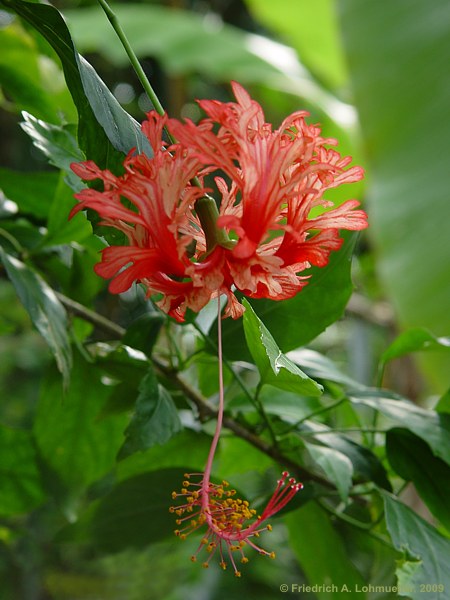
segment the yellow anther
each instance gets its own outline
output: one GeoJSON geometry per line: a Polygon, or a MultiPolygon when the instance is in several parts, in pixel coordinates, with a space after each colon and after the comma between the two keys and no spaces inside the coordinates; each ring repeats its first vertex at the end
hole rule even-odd
{"type": "Polygon", "coordinates": [[[204,562],[203,564],[202,562],[202,567],[204,568],[208,568],[209,566],[210,565],[206,562],[204,562]]]}
{"type": "Polygon", "coordinates": [[[237,577],[241,577],[241,572],[236,570],[235,572],[235,576],[237,577]]]}
{"type": "Polygon", "coordinates": [[[272,528],[271,524],[269,524],[266,526],[266,530],[270,532],[273,530],[273,526],[272,528]]]}
{"type": "Polygon", "coordinates": [[[178,494],[177,493],[176,491],[173,491],[171,495],[172,499],[176,499],[178,494]]]}
{"type": "Polygon", "coordinates": [[[190,483],[189,481],[183,481],[182,483],[183,487],[189,487],[190,483]]]}
{"type": "Polygon", "coordinates": [[[194,555],[191,556],[191,561],[194,562],[198,561],[197,560],[197,557],[194,555]]]}
{"type": "Polygon", "coordinates": [[[226,570],[227,566],[225,562],[223,561],[219,563],[220,567],[224,570],[226,570]]]}
{"type": "Polygon", "coordinates": [[[241,562],[242,564],[246,564],[250,561],[249,560],[248,558],[244,556],[245,557],[242,557],[241,562]]]}
{"type": "Polygon", "coordinates": [[[275,559],[276,557],[276,556],[275,552],[272,551],[269,555],[269,556],[271,559],[275,559]]]}

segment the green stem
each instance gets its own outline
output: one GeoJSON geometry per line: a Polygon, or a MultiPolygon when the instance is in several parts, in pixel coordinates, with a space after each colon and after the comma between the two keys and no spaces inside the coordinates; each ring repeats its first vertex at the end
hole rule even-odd
{"type": "MultiPolygon", "coordinates": [[[[226,357],[223,356],[223,363],[227,368],[236,382],[249,400],[256,408],[258,408],[257,403],[244,382],[238,373],[236,373],[231,364],[226,357]]],[[[209,336],[205,334],[195,321],[191,324],[201,336],[206,344],[208,344],[217,354],[218,350],[218,347],[212,340],[209,336]]]]}
{"type": "MultiPolygon", "coordinates": [[[[122,27],[119,22],[116,14],[105,0],[98,0],[126,52],[129,59],[144,90],[152,103],[155,110],[160,116],[164,116],[166,112],[145,73],[122,27]]],[[[205,233],[207,245],[207,251],[210,252],[218,245],[229,248],[235,244],[229,238],[225,230],[218,228],[216,224],[219,213],[214,199],[206,195],[195,202],[195,209],[205,233]]],[[[165,126],[165,131],[169,140],[172,144],[176,143],[176,139],[172,135],[165,126]]],[[[192,184],[198,187],[202,187],[198,177],[193,177],[192,184]]]]}
{"type": "Polygon", "coordinates": [[[120,40],[137,75],[145,91],[153,105],[157,113],[162,116],[166,113],[146,75],[135,53],[130,44],[126,35],[119,22],[115,13],[105,0],[98,0],[113,28],[120,40]]]}
{"type": "Polygon", "coordinates": [[[269,418],[259,397],[262,387],[261,382],[259,382],[256,391],[254,399],[258,409],[260,415],[264,421],[264,422],[269,432],[273,447],[277,447],[278,444],[276,436],[269,418]]]}
{"type": "MultiPolygon", "coordinates": [[[[219,212],[215,200],[210,196],[206,195],[196,201],[195,206],[195,210],[200,222],[205,235],[207,248],[207,253],[212,252],[217,245],[227,248],[231,248],[236,244],[228,236],[224,229],[217,227],[217,221],[219,217],[219,212]]],[[[197,185],[196,181],[193,182],[197,185]]]]}
{"type": "Polygon", "coordinates": [[[0,228],[0,235],[9,241],[14,248],[20,256],[22,256],[26,253],[22,247],[17,239],[11,234],[6,230],[2,228],[0,228]]]}
{"type": "Polygon", "coordinates": [[[387,547],[392,550],[396,550],[393,544],[387,539],[383,536],[371,530],[374,525],[372,522],[368,523],[364,523],[332,508],[328,503],[324,501],[318,500],[319,505],[326,511],[333,515],[335,517],[341,520],[354,527],[364,531],[371,537],[387,547]]]}
{"type": "Polygon", "coordinates": [[[308,432],[302,431],[302,436],[309,436],[313,437],[315,436],[331,434],[338,433],[354,433],[367,434],[369,433],[374,434],[378,433],[385,434],[386,430],[382,429],[366,428],[357,427],[349,428],[341,427],[343,428],[334,428],[329,430],[321,431],[314,431],[308,432]]]}

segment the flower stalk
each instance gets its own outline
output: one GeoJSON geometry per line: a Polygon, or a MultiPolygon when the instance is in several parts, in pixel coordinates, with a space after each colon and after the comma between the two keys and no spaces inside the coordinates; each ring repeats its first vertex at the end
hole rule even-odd
{"type": "Polygon", "coordinates": [[[267,551],[255,542],[262,532],[272,530],[271,525],[265,521],[284,508],[303,486],[290,477],[288,472],[284,470],[273,494],[261,515],[257,515],[256,509],[251,509],[248,502],[236,497],[236,490],[230,489],[228,481],[222,481],[219,485],[210,481],[214,458],[220,437],[223,422],[224,399],[221,313],[220,298],[218,298],[218,351],[219,373],[219,402],[215,432],[213,437],[205,468],[203,473],[186,474],[181,491],[172,493],[172,499],[176,500],[181,499],[181,504],[170,507],[170,512],[177,514],[176,524],[181,527],[174,532],[183,541],[192,533],[204,527],[206,530],[195,553],[190,558],[195,563],[201,551],[206,551],[207,557],[202,566],[207,569],[213,556],[218,552],[220,568],[226,570],[228,561],[232,566],[235,576],[240,577],[241,573],[237,566],[235,556],[239,557],[242,564],[246,564],[249,560],[245,552],[247,546],[255,550],[261,555],[275,559],[275,553],[267,551]]]}

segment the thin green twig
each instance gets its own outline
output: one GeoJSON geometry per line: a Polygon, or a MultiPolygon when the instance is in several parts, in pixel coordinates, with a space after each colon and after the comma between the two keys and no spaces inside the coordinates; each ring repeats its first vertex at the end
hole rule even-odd
{"type": "Polygon", "coordinates": [[[116,14],[105,0],[98,0],[112,26],[123,46],[140,82],[158,114],[162,116],[165,114],[165,110],[146,75],[123,29],[119,22],[116,14]]]}
{"type": "Polygon", "coordinates": [[[374,523],[372,522],[368,523],[364,523],[346,514],[336,510],[323,500],[317,499],[318,503],[323,509],[331,514],[336,518],[339,519],[356,528],[364,531],[371,537],[395,552],[396,549],[390,540],[372,530],[374,523]]]}

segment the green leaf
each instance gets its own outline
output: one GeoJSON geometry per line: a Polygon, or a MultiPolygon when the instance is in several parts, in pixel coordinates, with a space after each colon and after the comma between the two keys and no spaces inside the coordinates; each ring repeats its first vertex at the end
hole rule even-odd
{"type": "Polygon", "coordinates": [[[430,510],[450,532],[450,513],[448,507],[448,499],[450,495],[450,468],[448,464],[433,455],[428,445],[421,439],[406,429],[394,428],[389,431],[386,436],[386,450],[388,459],[394,470],[406,481],[412,481],[421,497],[427,505],[430,510]]]}
{"type": "Polygon", "coordinates": [[[86,541],[105,552],[118,552],[128,547],[140,548],[171,535],[176,527],[175,516],[167,510],[173,502],[171,495],[172,491],[180,489],[185,474],[190,468],[167,468],[134,476],[117,484],[110,493],[91,507],[78,523],[63,530],[59,537],[60,541],[86,541]]]}
{"type": "Polygon", "coordinates": [[[210,447],[212,438],[204,433],[190,430],[185,428],[163,445],[155,445],[145,451],[133,454],[118,463],[116,470],[117,480],[121,481],[142,473],[167,467],[185,467],[186,463],[186,456],[189,456],[189,471],[202,472],[204,468],[210,447]]]}
{"type": "Polygon", "coordinates": [[[84,187],[84,183],[71,171],[70,164],[73,162],[80,162],[85,160],[85,156],[79,148],[76,140],[68,127],[59,126],[50,124],[36,118],[32,115],[24,112],[22,114],[24,121],[22,124],[22,128],[31,138],[35,147],[39,149],[48,159],[51,164],[65,172],[67,176],[68,183],[73,190],[78,191],[84,187]]]}
{"type": "Polygon", "coordinates": [[[392,489],[385,470],[381,462],[373,452],[364,446],[358,444],[352,440],[336,433],[332,433],[330,428],[322,424],[310,420],[303,423],[300,430],[300,435],[305,437],[305,432],[314,432],[314,439],[323,446],[326,446],[348,457],[352,464],[354,473],[356,478],[362,478],[363,481],[373,481],[380,487],[389,491],[392,489]],[[325,435],[320,435],[322,431],[325,435]]]}
{"type": "Polygon", "coordinates": [[[44,501],[45,495],[42,485],[40,473],[37,464],[36,454],[30,434],[26,431],[0,426],[0,467],[1,477],[0,514],[4,516],[19,515],[30,511],[44,501]]]}
{"type": "Polygon", "coordinates": [[[47,246],[52,246],[76,242],[80,243],[92,237],[92,227],[90,223],[82,213],[76,214],[73,218],[69,220],[68,216],[72,207],[74,206],[74,200],[72,191],[66,184],[67,179],[62,172],[48,216],[47,227],[47,233],[42,243],[47,246]]]}
{"type": "Polygon", "coordinates": [[[385,363],[392,359],[400,357],[413,352],[429,350],[450,350],[450,337],[438,337],[434,335],[425,328],[414,328],[400,334],[384,352],[381,357],[381,361],[385,363]]]}
{"type": "Polygon", "coordinates": [[[149,365],[148,359],[144,353],[117,342],[98,342],[88,346],[89,353],[99,366],[114,379],[122,381],[127,381],[132,384],[134,389],[138,386],[138,382],[145,376],[148,371],[149,365]]]}
{"type": "MultiPolygon", "coordinates": [[[[290,544],[309,583],[319,588],[316,595],[319,600],[347,600],[349,596],[349,591],[353,592],[357,585],[361,589],[365,582],[347,554],[344,542],[336,531],[327,515],[315,502],[311,501],[304,506],[286,516],[285,521],[288,528],[290,544]],[[319,586],[324,586],[321,590],[319,586]]],[[[363,599],[368,596],[362,591],[357,597],[363,599]]]]}
{"type": "Polygon", "coordinates": [[[33,323],[48,344],[55,358],[58,368],[63,375],[64,385],[68,385],[72,359],[70,344],[67,329],[67,318],[65,310],[56,296],[54,292],[40,276],[28,266],[16,258],[7,254],[0,247],[0,256],[9,277],[13,284],[22,303],[27,310],[33,323]]]}
{"type": "Polygon", "coordinates": [[[364,388],[365,386],[352,378],[340,370],[332,360],[324,355],[314,350],[307,348],[299,348],[288,353],[288,357],[312,378],[325,381],[329,381],[343,385],[347,389],[353,389],[364,388]]]}
{"type": "Polygon", "coordinates": [[[330,0],[322,0],[318,2],[310,2],[310,0],[283,0],[275,2],[271,0],[246,0],[253,15],[264,25],[274,31],[279,32],[288,43],[297,50],[304,64],[322,80],[334,87],[341,87],[346,81],[346,67],[334,3],[330,0]]]}
{"type": "Polygon", "coordinates": [[[120,153],[126,153],[134,147],[151,154],[151,148],[147,139],[142,133],[138,124],[119,104],[89,63],[78,55],[62,15],[53,7],[49,5],[31,3],[20,0],[1,0],[2,4],[26,20],[48,41],[60,58],[68,87],[77,109],[79,117],[79,139],[81,148],[89,158],[101,166],[114,165],[124,160],[122,156],[113,150],[115,149],[120,153]]]}
{"type": "Polygon", "coordinates": [[[245,335],[248,347],[258,368],[261,378],[261,383],[270,384],[278,388],[308,396],[319,396],[322,392],[322,387],[300,370],[287,356],[283,354],[268,330],[257,316],[248,302],[244,300],[245,311],[243,319],[245,335]]]}
{"type": "MultiPolygon", "coordinates": [[[[292,424],[309,417],[311,413],[319,410],[322,406],[317,396],[311,396],[299,398],[298,394],[278,389],[270,385],[265,385],[261,390],[259,397],[266,413],[278,416],[285,421],[292,424]]],[[[246,395],[241,394],[236,397],[231,399],[228,403],[229,410],[236,410],[243,413],[252,413],[256,411],[255,406],[246,395]]]]}
{"type": "Polygon", "coordinates": [[[138,350],[140,350],[150,357],[152,353],[153,347],[156,342],[159,333],[165,321],[165,317],[161,312],[154,310],[156,311],[146,313],[140,316],[129,325],[125,335],[122,339],[122,343],[138,350]]]}
{"type": "Polygon", "coordinates": [[[450,388],[440,399],[435,408],[436,412],[450,413],[450,388]]]}
{"type": "Polygon", "coordinates": [[[47,172],[43,173],[27,172],[25,177],[23,172],[14,171],[0,167],[0,188],[10,200],[16,203],[21,213],[32,215],[41,219],[46,219],[58,184],[59,177],[59,173],[47,172]]]}
{"type": "Polygon", "coordinates": [[[368,390],[367,392],[361,391],[349,394],[350,400],[355,403],[369,406],[378,411],[393,421],[397,426],[406,428],[425,441],[431,448],[434,455],[440,458],[450,465],[450,415],[445,413],[439,413],[419,407],[411,402],[389,394],[383,390],[368,390]]]}
{"type": "Polygon", "coordinates": [[[0,28],[0,46],[2,50],[0,54],[0,78],[2,89],[6,91],[9,103],[14,104],[15,111],[28,110],[40,118],[54,122],[59,122],[63,113],[65,120],[76,118],[76,111],[64,82],[62,71],[50,57],[41,55],[31,32],[25,31],[16,20],[8,26],[0,28]]]}
{"type": "Polygon", "coordinates": [[[413,352],[426,351],[430,352],[445,351],[450,351],[450,337],[438,337],[434,335],[425,328],[413,328],[401,333],[387,349],[383,353],[380,358],[380,372],[382,373],[387,363],[391,360],[413,352]]]}
{"type": "Polygon", "coordinates": [[[71,384],[66,394],[62,397],[58,378],[53,370],[48,372],[42,384],[34,427],[34,432],[38,448],[44,461],[63,484],[63,498],[72,500],[90,484],[104,475],[114,467],[117,452],[123,440],[123,430],[126,424],[126,415],[117,415],[101,419],[99,415],[112,388],[102,384],[102,375],[95,365],[87,363],[80,355],[75,355],[71,384]]]}
{"type": "Polygon", "coordinates": [[[448,569],[448,558],[450,554],[450,540],[444,537],[433,527],[390,494],[383,493],[387,527],[395,547],[405,555],[400,562],[396,572],[401,594],[409,597],[413,600],[445,600],[448,596],[448,591],[450,587],[450,573],[448,569]]]}
{"type": "Polygon", "coordinates": [[[131,421],[125,432],[126,439],[119,453],[120,460],[136,452],[145,450],[156,444],[163,445],[182,428],[176,407],[170,395],[158,382],[153,370],[150,370],[140,383],[139,390],[139,395],[136,402],[136,408],[131,421]]]}
{"type": "Polygon", "coordinates": [[[97,120],[103,128],[112,145],[118,150],[126,154],[134,148],[140,153],[146,153],[150,158],[153,154],[149,141],[142,132],[139,124],[123,109],[93,68],[81,55],[75,54],[83,86],[84,91],[97,120]]]}
{"type": "MultiPolygon", "coordinates": [[[[448,299],[450,295],[450,225],[448,195],[450,187],[450,170],[445,168],[450,128],[449,88],[445,85],[450,57],[450,3],[446,0],[436,0],[431,4],[419,1],[374,2],[370,0],[339,0],[342,31],[353,87],[354,97],[359,116],[370,169],[370,188],[367,193],[370,216],[370,234],[376,249],[378,271],[403,327],[424,327],[442,336],[450,336],[450,321],[448,317],[448,299]],[[427,160],[431,150],[435,159],[427,160]]],[[[450,373],[447,356],[427,356],[423,357],[440,389],[450,386],[450,373]]]]}
{"type": "MultiPolygon", "coordinates": [[[[357,235],[342,234],[346,241],[340,251],[331,254],[329,264],[323,268],[314,268],[310,270],[311,278],[307,286],[293,298],[280,302],[268,300],[252,300],[252,308],[268,329],[277,332],[277,342],[286,352],[303,346],[315,338],[329,326],[341,317],[352,292],[351,271],[351,258],[357,235]]],[[[223,324],[223,345],[225,354],[235,360],[248,360],[249,356],[245,346],[241,320],[227,319],[223,324]]]]}
{"type": "Polygon", "coordinates": [[[346,455],[335,449],[305,442],[305,445],[314,462],[319,465],[327,477],[336,487],[343,502],[347,502],[349,490],[352,485],[353,466],[351,461],[346,455]]]}

